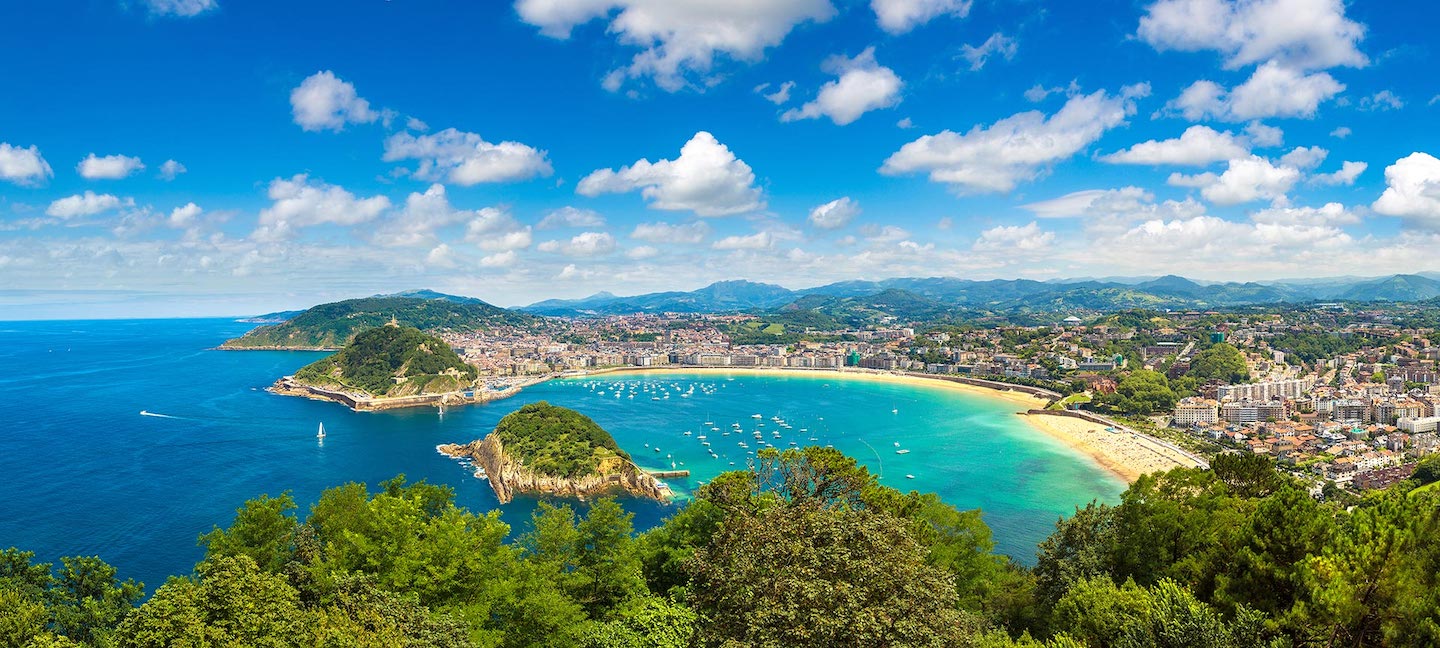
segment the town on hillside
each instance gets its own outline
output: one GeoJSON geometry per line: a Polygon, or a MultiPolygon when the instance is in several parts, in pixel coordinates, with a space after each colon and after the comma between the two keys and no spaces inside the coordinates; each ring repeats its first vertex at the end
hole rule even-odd
{"type": "Polygon", "coordinates": [[[1359,309],[1335,303],[1265,309],[1252,307],[1235,311],[1133,311],[1065,317],[1047,325],[974,324],[886,318],[870,326],[837,328],[800,327],[770,321],[765,315],[684,313],[633,314],[583,318],[547,318],[545,327],[491,327],[482,331],[439,331],[439,335],[480,372],[484,386],[498,392],[545,377],[585,374],[615,368],[708,367],[820,369],[849,368],[958,376],[1042,388],[1065,396],[1051,407],[1092,410],[1201,454],[1246,453],[1270,456],[1283,468],[1307,480],[1317,498],[1382,487],[1408,476],[1419,456],[1436,451],[1440,409],[1440,310],[1416,307],[1359,309]]]}

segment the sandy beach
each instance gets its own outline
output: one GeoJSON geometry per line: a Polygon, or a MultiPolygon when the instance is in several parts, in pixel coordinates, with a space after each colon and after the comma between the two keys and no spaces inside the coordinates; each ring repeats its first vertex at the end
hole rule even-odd
{"type": "Polygon", "coordinates": [[[1104,467],[1128,482],[1132,482],[1143,474],[1179,467],[1195,467],[1197,463],[1185,455],[1146,436],[1125,431],[1105,432],[1105,425],[1077,418],[1043,414],[1021,414],[1028,424],[1072,448],[1093,458],[1104,467]]]}

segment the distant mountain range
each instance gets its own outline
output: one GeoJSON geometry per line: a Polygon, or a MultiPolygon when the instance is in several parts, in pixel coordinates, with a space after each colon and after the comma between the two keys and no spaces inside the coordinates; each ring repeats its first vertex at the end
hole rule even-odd
{"type": "Polygon", "coordinates": [[[361,332],[393,321],[401,325],[432,332],[446,330],[468,331],[497,326],[527,326],[537,319],[532,315],[497,307],[475,298],[454,296],[427,290],[418,290],[317,305],[283,321],[258,327],[221,345],[226,349],[338,349],[361,332]]]}
{"type": "Polygon", "coordinates": [[[847,281],[792,291],[777,285],[744,281],[722,281],[691,292],[663,292],[621,297],[605,292],[574,300],[546,300],[517,309],[538,315],[571,316],[669,312],[698,313],[786,310],[823,307],[827,298],[840,299],[886,294],[885,301],[905,305],[897,311],[1012,314],[1065,312],[1070,310],[1105,311],[1132,308],[1190,309],[1323,301],[1377,301],[1410,302],[1440,297],[1440,280],[1420,273],[1379,278],[1345,278],[1264,282],[1201,283],[1173,275],[1105,280],[995,280],[979,281],[950,278],[901,278],[878,281],[847,281]]]}

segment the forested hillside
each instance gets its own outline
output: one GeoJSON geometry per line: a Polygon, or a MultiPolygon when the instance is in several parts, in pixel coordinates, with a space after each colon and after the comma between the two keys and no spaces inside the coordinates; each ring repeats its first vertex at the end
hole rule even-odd
{"type": "Polygon", "coordinates": [[[452,391],[470,385],[478,377],[475,368],[465,363],[444,341],[413,328],[397,326],[380,326],[360,333],[340,351],[299,369],[295,375],[296,379],[310,385],[361,391],[375,397],[411,395],[452,391]]]}
{"type": "Polygon", "coordinates": [[[304,349],[339,348],[361,331],[392,322],[430,332],[446,330],[463,331],[482,330],[497,326],[526,326],[534,323],[535,317],[493,306],[477,299],[454,297],[428,291],[414,291],[407,296],[378,296],[317,305],[281,323],[258,327],[237,338],[227,341],[222,349],[271,348],[304,349]]]}

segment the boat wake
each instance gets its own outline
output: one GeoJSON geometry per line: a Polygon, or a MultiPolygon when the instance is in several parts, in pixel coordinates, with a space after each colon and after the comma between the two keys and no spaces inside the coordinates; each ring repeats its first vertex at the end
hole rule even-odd
{"type": "Polygon", "coordinates": [[[142,416],[170,419],[182,419],[180,417],[157,413],[146,411],[148,410],[142,410],[138,413],[142,416]]]}

